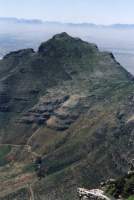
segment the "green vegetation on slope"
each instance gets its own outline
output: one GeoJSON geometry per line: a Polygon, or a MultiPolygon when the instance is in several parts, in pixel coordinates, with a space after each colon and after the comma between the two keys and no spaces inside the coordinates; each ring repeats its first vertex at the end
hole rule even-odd
{"type": "MultiPolygon", "coordinates": [[[[0,61],[0,84],[1,88],[0,93],[0,134],[2,143],[8,143],[27,144],[31,145],[33,151],[42,155],[43,161],[41,168],[43,174],[47,175],[45,179],[35,185],[35,193],[39,195],[38,199],[57,199],[57,195],[60,199],[76,199],[76,193],[75,192],[77,187],[84,187],[88,188],[97,187],[102,180],[124,174],[128,166],[127,159],[132,157],[133,147],[133,124],[134,118],[133,114],[134,98],[134,86],[133,77],[117,63],[112,54],[105,52],[100,52],[95,44],[90,44],[79,39],[73,38],[65,33],[62,33],[55,36],[47,42],[42,44],[36,53],[31,49],[17,51],[9,54],[0,61]]],[[[30,163],[28,153],[25,149],[20,148],[16,154],[16,162],[26,162],[24,172],[32,172],[33,167],[30,163]]]]}
{"type": "Polygon", "coordinates": [[[119,198],[120,196],[124,199],[132,199],[134,198],[133,194],[134,196],[134,173],[132,174],[130,174],[116,180],[115,183],[108,185],[106,191],[108,194],[114,196],[115,198],[119,198]]]}
{"type": "Polygon", "coordinates": [[[8,159],[7,161],[6,157],[11,150],[11,146],[9,145],[5,146],[0,146],[0,166],[2,166],[8,163],[8,159]]]}
{"type": "Polygon", "coordinates": [[[130,200],[134,200],[134,194],[133,196],[131,196],[127,199],[130,200]]]}

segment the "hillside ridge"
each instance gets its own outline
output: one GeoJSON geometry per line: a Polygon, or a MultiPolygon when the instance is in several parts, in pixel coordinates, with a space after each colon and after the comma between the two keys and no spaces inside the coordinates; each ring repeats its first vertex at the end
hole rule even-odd
{"type": "MultiPolygon", "coordinates": [[[[31,185],[35,200],[38,199],[77,200],[77,188],[95,188],[99,185],[101,181],[116,177],[125,173],[128,168],[128,161],[132,160],[134,148],[133,142],[134,114],[134,80],[132,75],[128,72],[119,64],[111,53],[107,52],[101,52],[95,44],[85,42],[78,38],[74,38],[63,32],[54,36],[46,42],[41,44],[38,50],[29,49],[25,49],[10,53],[0,60],[0,164],[0,182],[6,193],[3,200],[8,199],[8,192],[12,187],[6,188],[6,184],[9,183],[14,187],[27,185],[27,179],[24,178],[30,175],[30,185],[33,180],[37,180],[31,185]],[[39,155],[42,161],[39,170],[35,167],[34,162],[39,155]]],[[[29,187],[23,187],[18,191],[9,195],[11,200],[16,197],[20,200],[22,197],[29,198],[29,187]]]]}

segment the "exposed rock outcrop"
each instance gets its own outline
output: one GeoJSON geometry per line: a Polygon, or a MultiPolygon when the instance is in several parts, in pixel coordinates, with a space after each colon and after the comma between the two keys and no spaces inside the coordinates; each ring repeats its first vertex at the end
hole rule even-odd
{"type": "Polygon", "coordinates": [[[91,190],[87,190],[83,188],[79,188],[78,191],[79,199],[82,200],[110,200],[110,198],[108,198],[105,194],[104,196],[104,191],[97,189],[91,190]]]}

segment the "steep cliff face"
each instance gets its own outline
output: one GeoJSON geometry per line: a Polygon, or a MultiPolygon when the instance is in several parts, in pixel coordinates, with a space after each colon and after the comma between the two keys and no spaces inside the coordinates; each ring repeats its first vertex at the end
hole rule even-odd
{"type": "Polygon", "coordinates": [[[73,38],[65,33],[61,33],[41,45],[36,53],[31,49],[22,50],[8,54],[0,62],[0,153],[1,164],[0,173],[0,182],[3,186],[6,194],[6,183],[16,186],[16,178],[13,182],[11,177],[19,177],[18,183],[24,188],[27,185],[27,175],[30,176],[30,185],[33,181],[32,187],[35,194],[35,199],[55,199],[59,200],[64,199],[75,199],[77,195],[77,188],[82,187],[91,188],[98,185],[101,181],[110,177],[114,177],[118,174],[123,174],[127,169],[128,160],[131,159],[134,151],[134,86],[133,77],[117,62],[111,53],[104,52],[100,52],[96,46],[83,41],[77,38],[73,38]],[[41,173],[47,176],[39,181],[37,181],[32,163],[32,159],[40,155],[43,160],[41,167],[41,173]],[[22,181],[22,174],[26,178],[22,181]],[[12,163],[11,167],[7,166],[12,163]]]}

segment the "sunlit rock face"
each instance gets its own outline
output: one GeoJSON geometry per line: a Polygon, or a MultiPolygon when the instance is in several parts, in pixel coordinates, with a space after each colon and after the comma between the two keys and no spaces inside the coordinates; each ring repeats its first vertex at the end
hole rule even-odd
{"type": "Polygon", "coordinates": [[[78,191],[78,195],[80,200],[110,200],[110,198],[108,198],[105,194],[104,196],[104,191],[97,189],[91,190],[87,190],[83,188],[79,188],[78,191]]]}

